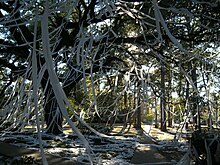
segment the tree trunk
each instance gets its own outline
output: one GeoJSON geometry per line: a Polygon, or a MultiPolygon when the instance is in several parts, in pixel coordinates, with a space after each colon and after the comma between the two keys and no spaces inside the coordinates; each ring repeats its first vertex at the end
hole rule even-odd
{"type": "Polygon", "coordinates": [[[219,112],[218,107],[218,101],[216,99],[216,104],[215,117],[215,124],[217,128],[218,126],[218,124],[219,120],[218,122],[219,117],[218,119],[219,114],[218,110],[219,112]]]}
{"type": "Polygon", "coordinates": [[[172,112],[171,114],[172,109],[171,105],[168,105],[168,127],[172,127],[172,112]]]}
{"type": "MultiPolygon", "coordinates": [[[[137,98],[137,96],[136,85],[134,91],[133,97],[134,95],[133,100],[133,109],[136,110],[137,106],[137,100],[136,102],[137,98]]],[[[136,129],[136,123],[137,117],[136,119],[137,111],[135,111],[134,113],[133,120],[134,126],[136,129]]]]}
{"type": "Polygon", "coordinates": [[[168,127],[172,127],[173,123],[172,122],[172,71],[169,67],[169,73],[170,71],[169,77],[168,84],[169,82],[168,87],[168,91],[169,89],[168,94],[168,95],[167,99],[169,103],[168,103],[167,107],[168,111],[168,127]]]}
{"type": "Polygon", "coordinates": [[[62,127],[63,118],[59,108],[51,85],[49,81],[48,83],[49,77],[48,72],[46,71],[43,78],[41,82],[42,87],[45,92],[45,103],[44,107],[45,109],[45,113],[44,118],[45,116],[46,127],[47,133],[51,133],[57,135],[62,133],[63,132],[62,127]]]}
{"type": "Polygon", "coordinates": [[[128,112],[128,105],[127,101],[128,103],[127,93],[125,90],[124,97],[124,103],[123,116],[124,114],[123,121],[123,126],[120,132],[118,133],[123,133],[126,128],[127,128],[129,117],[130,116],[128,112]]]}
{"type": "MultiPolygon", "coordinates": [[[[47,126],[46,127],[48,133],[51,133],[56,135],[61,133],[63,132],[62,127],[63,118],[62,113],[61,113],[57,102],[51,85],[49,81],[49,75],[47,71],[45,71],[43,78],[41,82],[42,87],[45,92],[45,106],[44,104],[45,110],[45,121],[47,126]]],[[[68,77],[67,77],[65,82],[63,82],[63,89],[65,93],[67,96],[68,97],[71,91],[76,85],[83,77],[83,74],[75,71],[75,69],[72,69],[72,70],[68,77]]],[[[93,71],[96,72],[98,71],[98,67],[94,67],[93,71]]],[[[90,67],[89,69],[85,71],[87,72],[90,71],[90,67]]],[[[44,63],[44,60],[42,60],[41,63],[44,63]]]]}
{"type": "Polygon", "coordinates": [[[135,128],[137,129],[141,129],[141,108],[140,103],[141,105],[140,90],[140,86],[139,88],[140,83],[138,82],[136,82],[135,87],[135,91],[136,89],[135,94],[135,100],[134,98],[136,112],[135,113],[135,128]]]}
{"type": "Polygon", "coordinates": [[[166,107],[165,100],[165,67],[163,62],[161,62],[161,92],[160,101],[161,117],[161,131],[166,131],[166,116],[165,105],[166,107]]]}
{"type": "MultiPolygon", "coordinates": [[[[194,118],[193,120],[196,125],[195,127],[200,130],[201,128],[200,116],[200,112],[198,106],[198,95],[196,91],[194,91],[193,94],[192,102],[193,104],[193,114],[194,118]]],[[[193,61],[192,68],[192,80],[195,87],[197,90],[197,78],[196,71],[196,67],[193,61]]]]}
{"type": "Polygon", "coordinates": [[[155,99],[153,105],[153,106],[155,117],[155,128],[158,128],[158,116],[157,112],[158,114],[157,109],[157,98],[155,95],[155,99]]]}
{"type": "Polygon", "coordinates": [[[63,132],[62,127],[63,118],[59,108],[58,105],[57,101],[56,100],[52,94],[51,96],[49,96],[46,103],[45,104],[45,121],[47,126],[46,130],[47,128],[47,133],[51,133],[57,135],[62,133],[63,132]]]}
{"type": "Polygon", "coordinates": [[[138,96],[138,101],[137,99],[138,103],[137,106],[138,104],[137,115],[137,121],[136,119],[137,122],[136,127],[137,129],[141,129],[141,105],[140,107],[141,101],[140,96],[138,96]]]}
{"type": "MultiPolygon", "coordinates": [[[[213,108],[213,102],[210,96],[210,93],[208,95],[209,101],[208,105],[209,103],[208,107],[209,105],[209,116],[208,114],[209,119],[208,126],[210,130],[212,130],[213,124],[212,116],[213,108]]],[[[210,92],[210,89],[208,89],[209,91],[210,92]]]]}

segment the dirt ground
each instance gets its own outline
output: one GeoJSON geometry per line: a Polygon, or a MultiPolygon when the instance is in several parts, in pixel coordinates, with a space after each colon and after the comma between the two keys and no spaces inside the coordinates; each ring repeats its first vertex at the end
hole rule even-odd
{"type": "MultiPolygon", "coordinates": [[[[172,144],[174,137],[175,136],[173,132],[177,131],[175,130],[170,130],[168,131],[172,133],[162,132],[160,130],[149,125],[142,125],[143,130],[137,130],[133,127],[132,127],[123,135],[126,137],[133,137],[139,139],[139,142],[136,144],[134,152],[133,157],[130,158],[129,164],[144,164],[149,163],[147,164],[154,163],[175,164],[175,162],[177,162],[183,157],[184,153],[177,150],[177,148],[176,148],[171,145],[166,145],[168,144],[172,144]],[[164,145],[166,147],[160,147],[164,145]]],[[[2,155],[6,156],[7,159],[10,160],[10,157],[13,158],[18,156],[19,155],[26,161],[32,161],[32,164],[34,160],[24,156],[26,155],[21,153],[26,152],[33,152],[38,159],[38,160],[41,158],[40,153],[32,150],[21,149],[12,145],[4,144],[5,143],[0,143],[0,159],[4,157],[2,155]]],[[[49,159],[49,164],[55,164],[57,163],[53,162],[50,161],[54,160],[61,162],[64,162],[61,164],[69,164],[68,160],[56,157],[56,159],[55,160],[53,156],[47,155],[48,161],[49,159]]],[[[116,125],[114,129],[112,130],[111,135],[116,134],[120,132],[122,128],[122,126],[120,125],[116,125]]],[[[68,129],[65,131],[69,132],[68,129]]],[[[37,161],[39,162],[35,164],[37,164],[41,161],[37,161]]]]}
{"type": "MultiPolygon", "coordinates": [[[[167,143],[167,144],[171,143],[172,144],[173,139],[174,141],[175,133],[178,131],[169,127],[168,132],[162,132],[161,130],[150,125],[142,125],[142,130],[136,130],[135,128],[131,127],[131,128],[126,134],[130,135],[131,134],[135,135],[136,136],[140,139],[140,145],[136,147],[136,150],[132,159],[131,158],[131,163],[133,164],[154,163],[175,164],[175,162],[179,162],[182,157],[184,156],[185,152],[180,151],[176,148],[172,146],[168,148],[164,147],[165,148],[160,148],[160,144],[167,143]],[[158,148],[154,146],[158,145],[158,148]]],[[[115,133],[121,130],[121,126],[116,126],[113,131],[115,133]]],[[[182,139],[178,139],[184,143],[186,143],[186,139],[180,138],[182,139]]]]}

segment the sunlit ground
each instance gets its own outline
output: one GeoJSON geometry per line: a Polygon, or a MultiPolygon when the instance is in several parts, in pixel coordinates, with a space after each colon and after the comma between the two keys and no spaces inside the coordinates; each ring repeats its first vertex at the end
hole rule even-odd
{"type": "MultiPolygon", "coordinates": [[[[116,124],[109,134],[113,138],[102,138],[94,134],[85,134],[85,137],[89,142],[94,152],[96,157],[101,157],[104,164],[121,163],[128,163],[133,157],[136,152],[143,152],[143,154],[153,155],[150,161],[157,161],[157,159],[163,159],[169,156],[172,160],[174,154],[172,151],[166,152],[167,155],[163,156],[163,148],[160,146],[166,145],[164,146],[172,147],[172,141],[174,140],[175,134],[177,131],[176,129],[168,128],[168,132],[163,132],[159,129],[154,127],[154,125],[142,125],[143,130],[136,130],[133,125],[127,127],[124,130],[122,124],[116,124]],[[143,141],[143,134],[149,137],[143,141]],[[151,147],[155,147],[161,151],[159,152],[151,147]]],[[[45,152],[51,154],[73,160],[82,161],[88,160],[87,159],[85,147],[81,141],[68,125],[64,127],[64,135],[61,137],[42,134],[44,142],[45,152]]],[[[36,126],[28,125],[22,130],[28,134],[10,135],[3,138],[14,141],[17,145],[24,147],[30,148],[31,147],[38,148],[39,146],[38,142],[33,140],[37,138],[36,133],[36,126]]],[[[178,158],[182,155],[178,155],[173,158],[178,158]]],[[[100,126],[100,124],[96,124],[96,126],[100,126]]]]}

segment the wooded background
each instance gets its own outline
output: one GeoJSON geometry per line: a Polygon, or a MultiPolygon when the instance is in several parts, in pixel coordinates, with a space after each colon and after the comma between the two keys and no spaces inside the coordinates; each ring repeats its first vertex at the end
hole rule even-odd
{"type": "Polygon", "coordinates": [[[160,126],[161,130],[165,131],[167,126],[171,127],[177,124],[183,126],[188,123],[195,129],[201,129],[202,124],[208,125],[210,129],[218,127],[219,121],[219,59],[220,5],[218,0],[205,1],[201,0],[154,0],[150,1],[144,0],[80,0],[76,1],[66,0],[31,1],[25,0],[7,0],[0,3],[0,71],[1,127],[9,130],[16,129],[20,130],[30,123],[37,123],[38,129],[49,133],[58,134],[63,132],[62,128],[67,122],[76,132],[78,128],[72,123],[77,121],[81,124],[91,128],[88,123],[104,123],[111,128],[116,122],[121,122],[125,125],[133,123],[137,128],[141,127],[141,122],[154,122],[156,126],[160,126]]]}

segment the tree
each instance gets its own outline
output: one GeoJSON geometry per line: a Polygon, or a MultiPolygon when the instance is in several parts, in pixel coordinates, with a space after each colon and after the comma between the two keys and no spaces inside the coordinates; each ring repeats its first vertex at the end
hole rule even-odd
{"type": "MultiPolygon", "coordinates": [[[[159,61],[164,61],[164,66],[172,62],[175,67],[180,66],[188,60],[195,58],[202,62],[205,59],[192,53],[196,47],[217,45],[219,31],[218,24],[219,11],[218,11],[219,3],[215,2],[185,1],[170,1],[164,0],[157,2],[156,0],[150,1],[138,1],[133,0],[125,1],[85,1],[81,0],[75,3],[68,1],[49,1],[48,29],[49,31],[49,47],[53,63],[53,70],[59,81],[65,94],[69,96],[73,88],[79,83],[83,83],[83,91],[87,93],[87,87],[86,78],[90,77],[92,84],[103,75],[114,74],[117,72],[129,74],[135,77],[135,79],[140,79],[138,72],[140,66],[145,66],[149,64],[148,60],[157,65],[159,61]],[[178,52],[176,58],[171,54],[174,52],[178,52]],[[193,47],[189,48],[188,42],[193,43],[193,47]]],[[[21,88],[27,84],[27,80],[31,82],[27,90],[33,91],[32,77],[33,71],[33,62],[30,57],[36,52],[38,85],[41,98],[44,102],[44,113],[47,126],[47,132],[58,134],[62,132],[63,115],[55,94],[47,64],[45,54],[43,51],[45,44],[43,41],[43,21],[41,20],[45,11],[45,2],[43,1],[36,3],[23,0],[17,1],[13,0],[0,3],[1,33],[0,65],[4,71],[4,75],[2,81],[2,89],[9,90],[18,79],[22,79],[21,88]]],[[[25,102],[29,102],[33,101],[33,97],[27,98],[23,97],[27,100],[14,100],[19,105],[25,106],[25,102]]],[[[13,94],[13,99],[21,94],[20,89],[13,94]]],[[[180,72],[183,73],[185,78],[189,78],[184,69],[180,72]]],[[[129,79],[132,85],[135,81],[129,79]]],[[[98,107],[94,105],[96,111],[98,107]]]]}
{"type": "MultiPolygon", "coordinates": [[[[150,89],[157,98],[161,97],[161,129],[166,131],[166,115],[165,108],[168,100],[166,91],[169,86],[165,69],[172,67],[174,79],[178,80],[170,90],[177,91],[179,98],[176,99],[176,105],[180,106],[175,109],[182,118],[179,123],[188,117],[192,108],[199,127],[201,114],[206,114],[201,105],[209,106],[209,119],[212,120],[211,105],[212,97],[205,100],[206,96],[201,97],[204,82],[212,82],[206,75],[212,75],[212,81],[219,85],[219,68],[218,55],[213,55],[219,45],[220,24],[219,17],[219,9],[220,3],[215,0],[209,2],[190,0],[181,0],[177,1],[171,0],[150,1],[124,0],[105,1],[97,0],[62,1],[56,0],[35,1],[17,0],[8,0],[0,3],[0,62],[1,70],[0,75],[1,81],[0,86],[2,99],[1,114],[4,114],[0,126],[8,126],[7,130],[17,129],[22,130],[29,120],[36,121],[39,141],[42,150],[41,131],[56,134],[62,133],[62,125],[66,121],[82,140],[89,152],[92,152],[86,140],[70,119],[69,114],[73,115],[78,121],[100,136],[105,136],[90,127],[79,114],[85,110],[88,116],[92,118],[100,117],[104,114],[111,115],[110,119],[117,119],[117,115],[122,111],[123,98],[126,92],[131,96],[135,96],[136,84],[138,88],[138,100],[129,99],[130,108],[127,113],[131,116],[137,112],[136,121],[138,128],[141,123],[140,119],[141,113],[139,108],[141,101],[145,99],[146,90],[150,89]],[[78,105],[77,110],[72,107],[67,98],[71,96],[78,105]],[[204,78],[203,85],[200,78],[204,78]],[[47,126],[45,131],[44,126],[45,122],[47,126]],[[108,89],[101,88],[102,85],[108,89]]],[[[215,85],[215,89],[220,87],[215,85]]],[[[215,101],[219,101],[217,96],[215,101]]]]}
{"type": "MultiPolygon", "coordinates": [[[[96,72],[101,68],[105,70],[119,59],[112,55],[111,50],[105,48],[106,36],[99,38],[99,34],[109,25],[103,22],[111,17],[109,9],[107,12],[107,8],[111,8],[113,10],[114,5],[112,4],[93,1],[89,2],[80,1],[79,3],[70,5],[69,7],[65,8],[67,2],[58,2],[57,7],[53,8],[55,2],[51,3],[50,10],[52,12],[49,16],[49,20],[48,24],[50,41],[50,48],[52,51],[52,57],[54,61],[54,69],[62,85],[63,89],[67,96],[69,95],[72,88],[82,79],[91,74],[96,72]],[[98,34],[96,42],[95,38],[90,36],[96,33],[98,34]],[[104,25],[97,26],[97,22],[102,22],[104,25]],[[99,30],[92,32],[93,28],[98,28],[99,30]],[[101,48],[96,50],[95,52],[95,47],[101,48]],[[104,56],[100,55],[105,52],[104,56]],[[90,51],[91,55],[87,53],[90,51]]],[[[48,71],[48,67],[45,71],[45,59],[42,53],[42,49],[45,44],[41,35],[40,29],[43,31],[42,24],[40,28],[38,23],[43,22],[39,19],[44,10],[44,3],[40,4],[34,2],[28,4],[26,1],[9,1],[0,3],[2,23],[3,26],[1,43],[3,46],[1,49],[1,66],[9,70],[6,80],[10,82],[3,87],[6,88],[12,84],[18,77],[22,77],[25,79],[31,80],[30,64],[30,54],[35,51],[37,62],[37,75],[42,76],[39,80],[45,97],[44,105],[45,113],[45,119],[47,126],[47,132],[57,134],[62,133],[62,115],[57,102],[48,71]],[[33,50],[34,45],[37,49],[33,50]],[[31,19],[27,21],[30,17],[31,19]]]]}

